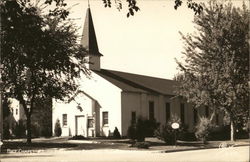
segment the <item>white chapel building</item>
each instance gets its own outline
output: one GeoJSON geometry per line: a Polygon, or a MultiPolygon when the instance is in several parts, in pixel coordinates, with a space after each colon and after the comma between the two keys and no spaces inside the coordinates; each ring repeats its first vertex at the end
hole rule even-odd
{"type": "MultiPolygon", "coordinates": [[[[52,107],[52,124],[53,130],[57,120],[59,120],[62,128],[62,136],[68,136],[81,135],[86,137],[107,136],[111,136],[116,126],[122,136],[126,136],[128,128],[132,122],[136,120],[140,116],[149,119],[154,119],[164,125],[170,118],[172,114],[179,116],[183,124],[187,125],[189,130],[192,131],[197,121],[197,113],[202,114],[209,114],[208,109],[204,109],[194,110],[191,104],[186,103],[182,98],[175,95],[174,90],[177,84],[175,81],[118,71],[103,69],[101,67],[101,57],[103,56],[99,51],[93,22],[90,7],[87,10],[81,43],[89,51],[88,58],[90,64],[87,65],[91,72],[91,78],[83,77],[80,90],[76,94],[74,98],[70,102],[66,103],[57,100],[53,100],[52,107]]],[[[222,122],[220,117],[217,122],[222,122]]]]}

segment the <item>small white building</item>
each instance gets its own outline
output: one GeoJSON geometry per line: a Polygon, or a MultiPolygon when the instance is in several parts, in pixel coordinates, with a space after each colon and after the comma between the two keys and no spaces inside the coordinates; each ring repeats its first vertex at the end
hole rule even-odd
{"type": "MultiPolygon", "coordinates": [[[[122,136],[126,136],[128,128],[132,122],[136,120],[140,116],[150,119],[154,119],[162,124],[164,124],[170,119],[171,115],[178,115],[183,123],[188,126],[188,130],[192,131],[196,122],[199,114],[209,115],[208,109],[194,110],[191,104],[186,103],[181,97],[175,96],[174,89],[177,84],[176,81],[123,72],[104,69],[101,68],[101,63],[100,59],[102,55],[99,51],[97,42],[92,18],[90,8],[88,8],[85,21],[81,43],[89,52],[87,58],[91,64],[87,65],[91,72],[91,77],[90,79],[84,76],[82,77],[80,89],[72,100],[67,103],[65,103],[55,100],[53,100],[52,108],[53,130],[57,119],[59,120],[62,128],[62,136],[67,136],[82,135],[86,137],[105,136],[109,136],[114,130],[116,126],[122,136]]],[[[217,123],[222,123],[222,118],[218,118],[217,123]]]]}
{"type": "Polygon", "coordinates": [[[10,104],[11,105],[9,105],[11,109],[12,117],[14,118],[15,122],[19,121],[20,120],[26,120],[26,118],[24,110],[22,106],[19,102],[18,100],[11,98],[9,100],[10,104]]]}

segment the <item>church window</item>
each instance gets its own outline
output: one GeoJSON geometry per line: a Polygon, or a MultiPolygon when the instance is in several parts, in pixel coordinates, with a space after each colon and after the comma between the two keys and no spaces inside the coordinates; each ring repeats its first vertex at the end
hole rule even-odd
{"type": "Polygon", "coordinates": [[[92,119],[88,119],[88,128],[93,128],[94,126],[94,120],[92,119]]]}
{"type": "Polygon", "coordinates": [[[63,114],[62,117],[63,115],[63,126],[67,126],[67,114],[63,114]]]}
{"type": "Polygon", "coordinates": [[[131,116],[131,123],[134,124],[136,123],[136,112],[134,111],[132,111],[131,116]]]}
{"type": "Polygon", "coordinates": [[[170,103],[167,102],[166,105],[166,123],[169,121],[170,117],[170,103]]]}
{"type": "Polygon", "coordinates": [[[103,112],[103,125],[108,125],[108,112],[103,112]]]}
{"type": "Polygon", "coordinates": [[[153,101],[149,101],[149,120],[153,120],[154,118],[154,102],[153,101]]]}
{"type": "Polygon", "coordinates": [[[184,103],[181,103],[180,107],[180,111],[181,123],[184,124],[185,124],[185,108],[184,103]]]}
{"type": "Polygon", "coordinates": [[[16,109],[16,115],[18,115],[18,109],[16,109]]]}
{"type": "Polygon", "coordinates": [[[198,116],[198,114],[197,109],[193,108],[193,117],[194,125],[197,124],[198,116]]]}

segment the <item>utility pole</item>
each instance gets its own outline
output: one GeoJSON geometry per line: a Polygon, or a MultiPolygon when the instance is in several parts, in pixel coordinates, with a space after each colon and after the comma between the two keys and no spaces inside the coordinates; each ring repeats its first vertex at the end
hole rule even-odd
{"type": "MultiPolygon", "coordinates": [[[[2,89],[1,74],[1,70],[0,73],[0,154],[2,152],[3,138],[3,113],[2,98],[2,89]]],[[[0,66],[1,68],[1,64],[0,62],[0,66]]],[[[1,62],[1,58],[0,60],[1,62]]]]}
{"type": "MultiPolygon", "coordinates": [[[[2,92],[3,88],[2,81],[2,67],[1,60],[2,44],[2,34],[1,36],[2,30],[2,21],[0,16],[0,153],[2,152],[3,136],[3,113],[2,98],[2,92]]],[[[1,10],[1,5],[0,8],[1,10]]]]}

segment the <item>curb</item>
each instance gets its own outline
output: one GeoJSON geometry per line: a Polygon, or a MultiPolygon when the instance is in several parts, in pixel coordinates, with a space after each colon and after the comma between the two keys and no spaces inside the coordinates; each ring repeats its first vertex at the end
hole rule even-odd
{"type": "MultiPolygon", "coordinates": [[[[163,153],[167,153],[178,152],[189,151],[200,150],[211,149],[215,149],[216,148],[221,149],[221,148],[214,146],[210,146],[212,147],[206,147],[196,148],[184,149],[180,149],[172,150],[160,151],[163,153]]],[[[233,147],[249,146],[250,146],[250,144],[240,144],[238,145],[234,145],[233,147]]],[[[227,148],[229,147],[224,147],[227,148]]]]}

